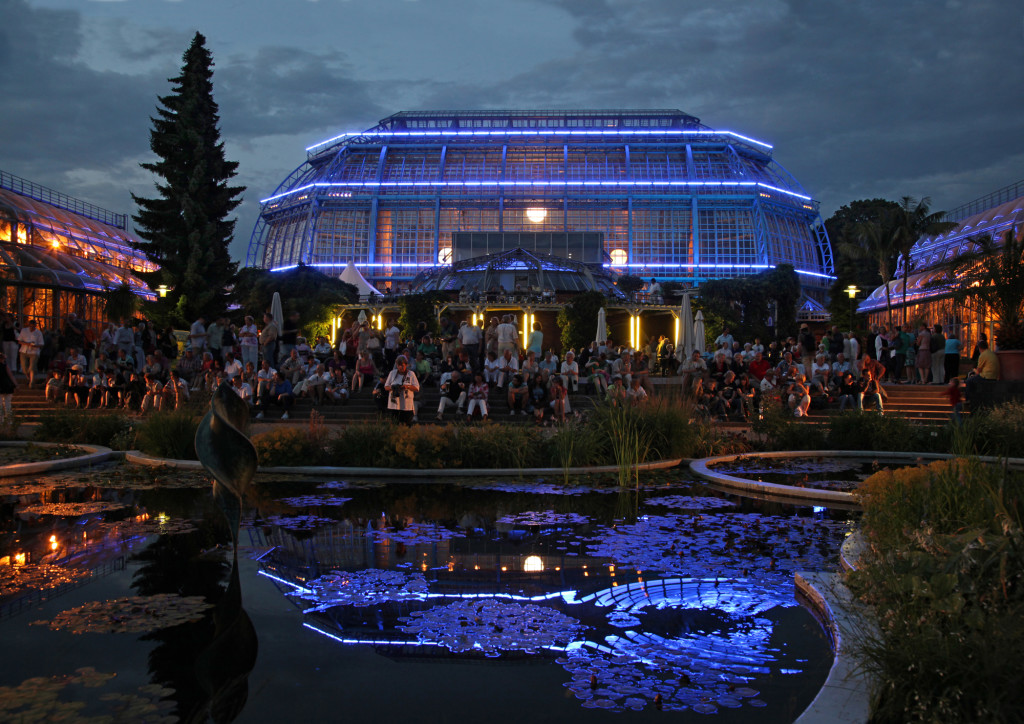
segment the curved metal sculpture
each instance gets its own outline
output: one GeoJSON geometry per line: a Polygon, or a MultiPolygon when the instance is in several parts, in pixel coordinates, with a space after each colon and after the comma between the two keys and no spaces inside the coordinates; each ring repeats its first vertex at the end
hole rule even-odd
{"type": "Polygon", "coordinates": [[[248,406],[232,389],[227,383],[221,383],[212,396],[210,408],[200,424],[195,437],[195,446],[198,457],[203,466],[214,479],[213,495],[218,505],[228,520],[237,557],[238,532],[241,518],[241,502],[255,474],[257,467],[257,451],[244,431],[249,418],[248,406]]]}

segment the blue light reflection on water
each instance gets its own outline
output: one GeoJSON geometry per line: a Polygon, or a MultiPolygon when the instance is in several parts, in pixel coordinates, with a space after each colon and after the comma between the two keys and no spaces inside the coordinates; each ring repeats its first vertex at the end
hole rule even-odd
{"type": "MultiPolygon", "coordinates": [[[[313,711],[331,712],[330,693],[340,675],[359,693],[380,685],[376,677],[394,677],[400,664],[402,686],[377,702],[428,722],[453,696],[457,710],[503,722],[502,706],[543,720],[586,721],[592,716],[565,692],[578,697],[576,679],[582,666],[604,671],[626,672],[632,679],[609,677],[609,687],[660,693],[671,702],[662,671],[685,660],[718,661],[724,668],[689,669],[694,680],[706,675],[713,685],[744,684],[764,674],[742,660],[742,651],[768,652],[768,677],[798,669],[814,676],[791,676],[775,695],[753,683],[770,706],[757,712],[780,721],[791,719],[794,691],[807,702],[816,688],[815,678],[828,658],[827,644],[811,618],[793,605],[791,585],[751,587],[749,583],[696,571],[700,578],[662,577],[587,554],[586,547],[607,526],[622,528],[614,495],[560,496],[499,495],[492,492],[426,486],[415,489],[390,487],[352,490],[353,500],[339,510],[305,510],[337,521],[314,531],[292,531],[255,522],[249,560],[243,561],[243,598],[261,640],[250,699],[239,721],[268,721],[283,715],[276,692],[289,691],[313,711]],[[517,651],[510,660],[533,665],[517,669],[511,678],[488,665],[503,658],[453,656],[434,639],[401,635],[394,627],[398,616],[459,601],[476,600],[554,607],[584,624],[583,634],[531,656],[517,651]],[[393,571],[415,571],[428,577],[429,590],[409,601],[343,610],[302,600],[315,578],[335,569],[377,567],[393,571]],[[500,516],[528,511],[572,512],[580,504],[595,523],[501,532],[493,524],[500,516]],[[410,521],[457,533],[437,542],[384,534],[376,527],[386,523],[408,531],[410,521]],[[522,561],[532,556],[543,560],[543,572],[523,572],[522,561]],[[628,612],[634,623],[616,626],[608,615],[628,612]],[[460,661],[474,666],[460,667],[454,680],[443,663],[460,661]],[[311,643],[319,638],[330,648],[311,643]]],[[[75,595],[59,597],[42,607],[48,616],[69,607],[71,599],[85,601],[130,593],[139,565],[133,562],[124,573],[91,582],[75,595]]],[[[177,515],[210,525],[204,490],[135,495],[135,505],[156,514],[156,505],[178,507],[177,515]]],[[[39,610],[1,622],[29,652],[40,646],[60,649],[69,635],[26,625],[43,614],[39,610]]],[[[0,686],[15,683],[27,672],[46,676],[61,673],[51,658],[26,655],[34,664],[25,668],[0,664],[0,686]]],[[[95,646],[105,638],[80,637],[67,664],[86,665],[102,659],[95,646]]],[[[716,721],[733,721],[732,697],[723,691],[714,695],[723,701],[716,721]]],[[[144,660],[162,645],[138,640],[133,645],[144,660]]],[[[204,556],[219,555],[206,538],[197,548],[204,556]]],[[[309,484],[288,483],[286,493],[309,492],[309,484]]],[[[348,703],[353,712],[372,715],[373,707],[348,703]]],[[[615,693],[600,684],[581,693],[615,693]]],[[[642,504],[632,518],[644,517],[642,504]]]]}

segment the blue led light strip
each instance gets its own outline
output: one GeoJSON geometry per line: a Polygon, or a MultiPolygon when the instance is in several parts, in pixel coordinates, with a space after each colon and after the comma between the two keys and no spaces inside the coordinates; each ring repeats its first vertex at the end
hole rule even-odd
{"type": "MultiPolygon", "coordinates": [[[[625,267],[634,268],[695,269],[725,268],[732,269],[774,269],[777,265],[753,264],[695,264],[673,263],[634,263],[622,265],[605,263],[602,267],[609,268],[621,268],[625,267]]],[[[449,265],[426,263],[401,263],[370,262],[357,264],[363,267],[395,267],[428,268],[443,267],[449,265]]],[[[346,265],[345,261],[334,263],[314,263],[304,265],[311,267],[336,268],[342,268],[346,265]]],[[[837,277],[821,273],[799,269],[795,269],[795,273],[829,279],[833,279],[837,277]]],[[[270,272],[277,272],[286,271],[297,268],[296,264],[271,268],[270,272]]]]}
{"type": "Polygon", "coordinates": [[[364,189],[387,188],[434,188],[457,187],[529,188],[570,187],[660,187],[715,188],[730,187],[751,188],[755,187],[769,190],[805,201],[814,201],[811,197],[760,182],[748,181],[707,181],[649,180],[577,181],[570,180],[552,181],[519,181],[497,180],[475,181],[445,181],[431,180],[425,181],[338,182],[316,182],[263,199],[260,203],[265,204],[292,195],[316,188],[360,188],[364,189]]]}
{"type": "Polygon", "coordinates": [[[401,138],[436,137],[496,137],[519,136],[529,137],[550,136],[587,136],[591,137],[628,136],[728,136],[772,150],[773,145],[730,131],[708,130],[652,129],[548,129],[538,130],[506,129],[504,130],[443,130],[421,131],[371,131],[343,133],[306,148],[307,152],[321,149],[348,138],[371,137],[401,138]]]}

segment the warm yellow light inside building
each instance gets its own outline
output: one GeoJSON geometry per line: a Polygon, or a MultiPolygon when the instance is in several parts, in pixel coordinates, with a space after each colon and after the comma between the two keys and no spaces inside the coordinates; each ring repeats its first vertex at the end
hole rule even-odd
{"type": "Polygon", "coordinates": [[[544,569],[543,561],[541,557],[533,555],[525,558],[523,565],[524,572],[542,572],[544,569]]]}
{"type": "Polygon", "coordinates": [[[451,247],[443,247],[439,250],[437,262],[442,265],[449,265],[452,261],[452,257],[453,253],[451,247]]]}
{"type": "Polygon", "coordinates": [[[528,208],[526,211],[527,218],[533,223],[541,223],[546,219],[547,211],[545,208],[528,208]]]}
{"type": "Polygon", "coordinates": [[[622,249],[613,249],[610,253],[611,262],[612,266],[625,266],[628,261],[628,256],[626,251],[622,249]]]}

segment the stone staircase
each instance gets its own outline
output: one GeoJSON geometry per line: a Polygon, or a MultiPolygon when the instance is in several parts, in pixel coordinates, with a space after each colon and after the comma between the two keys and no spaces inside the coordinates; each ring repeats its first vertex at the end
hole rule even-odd
{"type": "MultiPolygon", "coordinates": [[[[376,401],[369,388],[365,388],[343,403],[326,403],[316,406],[308,398],[297,398],[289,416],[290,420],[308,420],[312,411],[316,409],[325,424],[336,424],[377,419],[379,414],[376,401]]],[[[67,409],[62,405],[56,405],[46,401],[44,391],[37,380],[36,388],[28,389],[27,380],[19,379],[19,386],[13,397],[12,404],[14,412],[21,423],[31,425],[38,423],[40,416],[50,411],[67,409]]],[[[504,391],[491,390],[489,409],[491,419],[509,423],[524,424],[533,422],[533,416],[510,415],[504,391]]],[[[440,394],[438,387],[424,386],[417,397],[421,407],[419,420],[421,424],[437,424],[436,415],[440,394]]],[[[594,408],[595,399],[581,392],[570,396],[570,403],[573,410],[585,410],[594,408]]],[[[271,407],[260,423],[281,423],[281,408],[271,407]]],[[[463,421],[465,416],[456,414],[454,408],[448,407],[444,416],[444,422],[463,421]]],[[[112,412],[112,410],[90,409],[85,414],[96,415],[112,412]]]]}
{"type": "Polygon", "coordinates": [[[889,398],[885,403],[886,414],[896,414],[919,422],[947,422],[952,411],[945,393],[946,387],[942,385],[911,385],[887,384],[883,386],[889,398]]]}

